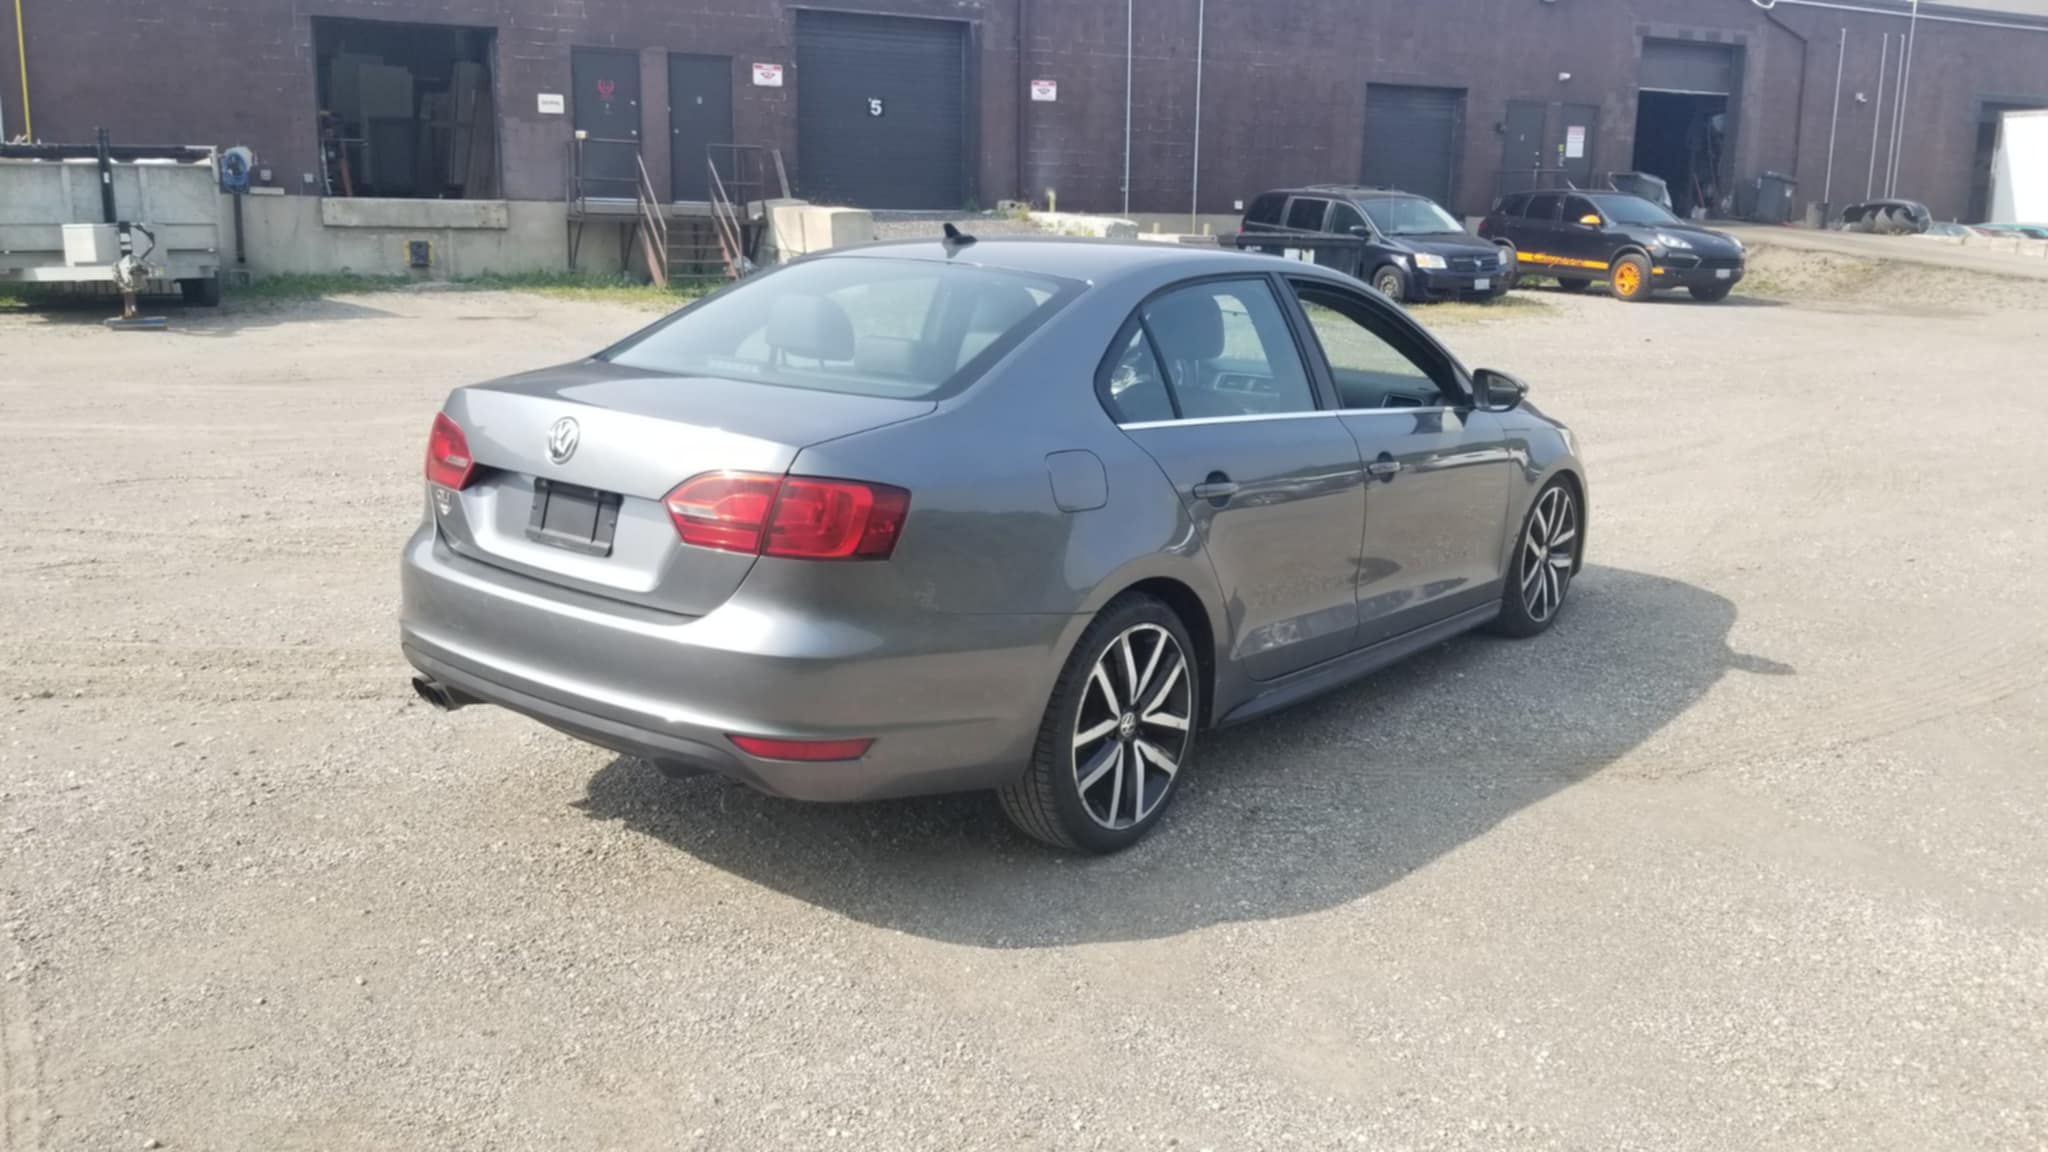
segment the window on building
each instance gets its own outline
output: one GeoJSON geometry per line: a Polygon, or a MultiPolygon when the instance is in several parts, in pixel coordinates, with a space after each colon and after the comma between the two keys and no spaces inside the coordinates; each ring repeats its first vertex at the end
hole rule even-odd
{"type": "Polygon", "coordinates": [[[494,32],[484,28],[315,17],[312,21],[321,153],[320,192],[332,196],[478,199],[499,196],[498,132],[492,73],[494,32]]]}

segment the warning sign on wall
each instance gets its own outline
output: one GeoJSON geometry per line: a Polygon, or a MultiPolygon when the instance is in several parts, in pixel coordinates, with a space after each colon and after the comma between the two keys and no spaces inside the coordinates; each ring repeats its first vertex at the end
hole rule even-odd
{"type": "Polygon", "coordinates": [[[1583,158],[1585,154],[1585,127],[1581,125],[1568,126],[1565,144],[1565,157],[1569,159],[1583,158]]]}
{"type": "Polygon", "coordinates": [[[755,63],[752,67],[753,82],[754,86],[783,87],[783,66],[779,64],[765,63],[755,63]]]}
{"type": "Polygon", "coordinates": [[[1034,102],[1056,102],[1058,91],[1057,80],[1032,80],[1030,84],[1030,99],[1034,102]]]}

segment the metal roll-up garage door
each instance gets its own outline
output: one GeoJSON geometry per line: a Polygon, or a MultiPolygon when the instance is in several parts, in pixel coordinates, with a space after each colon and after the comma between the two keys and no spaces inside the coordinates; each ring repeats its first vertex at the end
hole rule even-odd
{"type": "Polygon", "coordinates": [[[1644,41],[1639,87],[1646,90],[1693,94],[1728,95],[1734,91],[1734,55],[1730,45],[1695,42],[1647,39],[1644,41]]]}
{"type": "Polygon", "coordinates": [[[1364,183],[1425,195],[1448,207],[1452,201],[1464,97],[1461,89],[1368,84],[1363,172],[1364,183]]]}
{"type": "Polygon", "coordinates": [[[803,195],[814,201],[878,208],[958,209],[967,201],[966,25],[953,21],[802,11],[797,14],[796,61],[798,124],[797,182],[803,195]]]}

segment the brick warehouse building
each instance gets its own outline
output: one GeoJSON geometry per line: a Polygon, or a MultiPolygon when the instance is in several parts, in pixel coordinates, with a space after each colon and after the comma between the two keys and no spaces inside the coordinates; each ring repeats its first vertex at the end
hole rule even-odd
{"type": "Polygon", "coordinates": [[[781,148],[799,195],[877,207],[954,208],[1056,192],[1061,209],[1228,213],[1264,186],[1351,179],[1416,187],[1470,216],[1532,168],[1563,169],[1580,180],[1611,170],[1691,164],[1709,200],[1736,194],[1766,170],[1797,178],[1796,204],[1822,199],[1833,138],[1832,200],[1838,205],[1884,189],[1896,153],[1896,188],[1947,218],[1981,216],[1996,116],[2005,108],[2048,107],[2048,0],[1982,0],[1965,7],[1899,0],[1635,0],[525,0],[188,0],[169,6],[115,0],[21,0],[28,101],[15,52],[0,50],[0,128],[18,136],[29,114],[39,139],[84,140],[103,124],[123,143],[248,144],[273,185],[292,195],[332,190],[319,110],[341,104],[334,134],[366,139],[352,191],[382,196],[491,199],[559,207],[567,186],[572,131],[637,142],[659,196],[702,198],[702,145],[730,141],[781,148]],[[445,163],[451,134],[414,128],[466,106],[464,159],[445,163]],[[377,87],[402,72],[405,88],[377,87]]]}

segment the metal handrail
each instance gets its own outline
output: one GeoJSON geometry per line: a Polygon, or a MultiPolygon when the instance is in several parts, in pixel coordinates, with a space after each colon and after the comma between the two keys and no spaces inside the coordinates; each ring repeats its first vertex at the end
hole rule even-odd
{"type": "Polygon", "coordinates": [[[641,227],[645,228],[643,243],[651,279],[657,287],[667,288],[668,282],[668,230],[642,156],[636,150],[635,159],[637,178],[635,187],[637,208],[641,227]]]}

